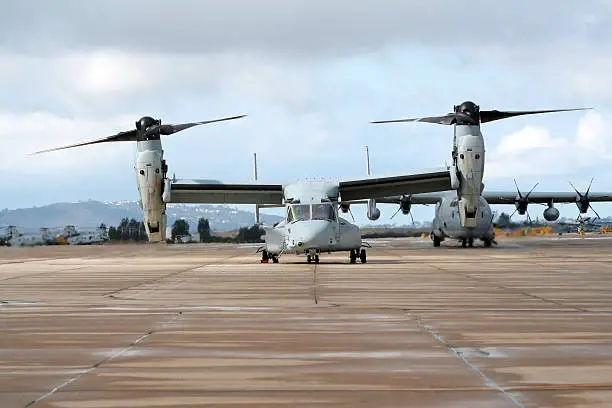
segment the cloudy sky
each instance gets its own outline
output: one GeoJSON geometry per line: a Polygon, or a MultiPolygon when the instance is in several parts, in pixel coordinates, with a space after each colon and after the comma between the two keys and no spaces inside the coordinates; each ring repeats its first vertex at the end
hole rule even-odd
{"type": "MultiPolygon", "coordinates": [[[[111,143],[35,156],[26,155],[37,150],[97,138],[132,128],[139,117],[147,114],[171,123],[247,114],[245,119],[194,128],[163,139],[170,172],[185,178],[215,178],[227,181],[251,181],[253,152],[258,152],[260,181],[287,182],[307,178],[357,178],[365,175],[364,146],[369,144],[373,172],[381,176],[443,166],[450,155],[453,128],[429,124],[371,125],[368,121],[445,113],[464,100],[474,100],[484,109],[524,110],[589,106],[594,110],[515,118],[483,125],[487,150],[486,189],[512,189],[514,176],[524,190],[540,181],[539,190],[568,190],[570,181],[583,189],[594,176],[593,190],[612,190],[612,144],[607,125],[612,113],[612,57],[612,5],[606,0],[590,0],[587,7],[571,2],[518,0],[504,6],[492,1],[330,0],[231,0],[207,1],[105,0],[38,2],[30,0],[7,0],[0,15],[0,107],[1,169],[5,177],[0,190],[1,208],[39,206],[58,201],[138,199],[133,166],[134,143],[111,143]]],[[[418,220],[432,217],[431,207],[414,210],[418,220]]],[[[576,216],[576,207],[561,206],[562,216],[576,216]]],[[[386,222],[396,209],[384,207],[380,222],[386,222]]],[[[597,204],[600,215],[612,215],[612,207],[597,204]]]]}

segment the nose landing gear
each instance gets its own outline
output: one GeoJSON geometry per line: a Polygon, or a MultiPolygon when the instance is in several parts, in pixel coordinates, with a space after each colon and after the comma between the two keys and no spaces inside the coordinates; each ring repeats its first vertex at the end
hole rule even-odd
{"type": "Polygon", "coordinates": [[[315,265],[319,263],[319,255],[317,254],[312,255],[308,254],[307,257],[307,263],[311,264],[314,260],[315,265]]]}
{"type": "Polygon", "coordinates": [[[279,263],[279,259],[277,255],[273,254],[271,254],[265,250],[263,250],[262,253],[262,258],[261,263],[269,263],[270,260],[272,260],[272,263],[279,263]]]}
{"type": "Polygon", "coordinates": [[[350,263],[355,265],[358,255],[361,263],[366,264],[367,260],[366,250],[364,249],[358,250],[360,249],[354,249],[350,251],[350,263]]]}

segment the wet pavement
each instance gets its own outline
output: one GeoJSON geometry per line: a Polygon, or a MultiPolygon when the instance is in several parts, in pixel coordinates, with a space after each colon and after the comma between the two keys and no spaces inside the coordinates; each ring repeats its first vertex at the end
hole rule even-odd
{"type": "Polygon", "coordinates": [[[85,407],[89,408],[238,406],[365,407],[612,407],[612,239],[501,238],[499,247],[463,249],[451,243],[434,249],[429,240],[411,239],[372,240],[367,264],[349,265],[348,254],[321,254],[321,265],[307,265],[302,257],[283,256],[279,264],[260,264],[255,245],[113,245],[77,247],[0,248],[0,408],[85,407]]]}

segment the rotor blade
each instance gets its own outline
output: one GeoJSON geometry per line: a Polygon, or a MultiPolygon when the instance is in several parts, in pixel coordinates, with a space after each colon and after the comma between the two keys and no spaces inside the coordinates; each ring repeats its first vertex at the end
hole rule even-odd
{"type": "Polygon", "coordinates": [[[401,207],[389,218],[392,219],[398,214],[401,209],[401,207]]]}
{"type": "Polygon", "coordinates": [[[601,218],[594,208],[589,204],[589,208],[595,213],[597,217],[596,219],[601,219],[601,218]]]}
{"type": "Polygon", "coordinates": [[[574,185],[570,182],[569,183],[575,191],[579,196],[581,199],[583,196],[574,185]]]}
{"type": "Polygon", "coordinates": [[[355,221],[353,213],[352,215],[352,211],[349,206],[349,213],[351,216],[354,223],[355,221]]]}
{"type": "Polygon", "coordinates": [[[518,193],[519,194],[519,198],[522,199],[523,197],[521,192],[517,184],[516,179],[513,179],[518,193]]]}
{"type": "Polygon", "coordinates": [[[586,195],[587,197],[589,192],[594,179],[595,178],[592,178],[587,189],[585,193],[585,197],[586,195]]]}
{"type": "Polygon", "coordinates": [[[529,196],[539,184],[539,182],[537,182],[533,187],[527,194],[525,197],[526,198],[530,197],[529,196]]]}
{"type": "Polygon", "coordinates": [[[228,117],[224,118],[206,121],[186,123],[182,124],[169,124],[161,125],[158,127],[151,128],[150,132],[159,131],[160,134],[165,135],[170,135],[195,126],[207,124],[224,121],[232,120],[242,118],[248,115],[240,115],[238,116],[228,117]]]}
{"type": "Polygon", "coordinates": [[[389,123],[412,122],[424,122],[438,124],[447,125],[451,125],[458,116],[454,113],[450,113],[444,116],[426,117],[419,118],[401,119],[395,120],[375,121],[369,122],[374,124],[389,123]]]}
{"type": "Polygon", "coordinates": [[[34,153],[30,153],[30,155],[34,155],[42,153],[60,150],[88,145],[109,142],[129,141],[133,141],[137,140],[137,130],[135,129],[130,131],[120,132],[115,135],[93,140],[91,141],[74,144],[61,147],[48,149],[40,151],[34,153]]]}
{"type": "Polygon", "coordinates": [[[514,214],[519,210],[517,209],[515,209],[511,215],[510,214],[509,219],[511,219],[514,214]]]}
{"type": "Polygon", "coordinates": [[[562,109],[544,110],[522,111],[510,111],[488,110],[481,110],[480,115],[481,123],[489,122],[493,121],[512,117],[525,115],[546,113],[561,112],[571,111],[588,110],[593,108],[573,108],[569,109],[562,109]]]}
{"type": "Polygon", "coordinates": [[[412,222],[413,227],[415,223],[414,220],[412,213],[410,211],[409,215],[410,214],[412,222]]]}

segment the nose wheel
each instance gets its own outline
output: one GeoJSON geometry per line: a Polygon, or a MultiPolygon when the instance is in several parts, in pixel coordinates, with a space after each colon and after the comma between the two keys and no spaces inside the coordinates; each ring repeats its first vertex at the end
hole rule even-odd
{"type": "Polygon", "coordinates": [[[271,254],[269,252],[264,250],[263,252],[262,250],[262,258],[261,263],[269,263],[271,259],[272,263],[279,263],[279,259],[277,255],[271,254]]]}
{"type": "Polygon", "coordinates": [[[359,249],[355,250],[351,250],[350,253],[350,262],[351,264],[355,264],[357,260],[357,257],[359,257],[361,263],[367,263],[367,258],[366,251],[365,249],[357,250],[359,249]]]}
{"type": "Polygon", "coordinates": [[[311,264],[314,260],[315,265],[319,263],[319,256],[318,254],[312,255],[308,254],[310,255],[307,255],[307,263],[311,264]]]}

